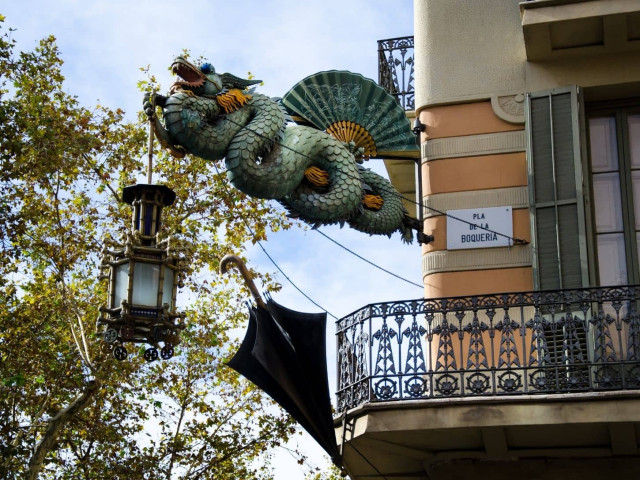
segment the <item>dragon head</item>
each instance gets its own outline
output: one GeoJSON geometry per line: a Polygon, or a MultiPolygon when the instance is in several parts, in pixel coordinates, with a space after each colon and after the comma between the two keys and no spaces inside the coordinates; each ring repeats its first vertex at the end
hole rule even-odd
{"type": "Polygon", "coordinates": [[[170,89],[171,94],[181,91],[190,91],[197,95],[215,95],[219,93],[223,90],[223,83],[221,78],[215,71],[214,67],[209,63],[204,63],[198,67],[194,65],[181,56],[178,55],[171,66],[171,71],[182,79],[173,83],[170,89]]]}

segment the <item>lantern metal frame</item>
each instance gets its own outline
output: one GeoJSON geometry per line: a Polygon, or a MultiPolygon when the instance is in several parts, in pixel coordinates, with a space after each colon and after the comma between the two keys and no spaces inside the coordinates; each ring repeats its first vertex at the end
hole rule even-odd
{"type": "Polygon", "coordinates": [[[147,343],[153,346],[145,351],[145,360],[154,360],[158,358],[158,349],[163,342],[161,357],[167,359],[173,356],[173,347],[180,342],[179,331],[185,328],[184,315],[176,310],[177,288],[183,286],[188,261],[186,251],[172,236],[162,236],[162,207],[172,205],[176,195],[169,187],[162,185],[139,184],[123,189],[123,201],[133,206],[131,229],[126,232],[124,242],[120,243],[110,239],[104,241],[102,264],[103,276],[109,279],[108,305],[101,307],[98,323],[105,325],[104,340],[115,346],[113,353],[117,359],[122,360],[127,357],[127,352],[122,343],[147,343]],[[154,297],[156,302],[141,301],[141,296],[154,297]],[[147,274],[137,275],[136,269],[147,274]],[[169,296],[165,290],[172,289],[169,296]]]}

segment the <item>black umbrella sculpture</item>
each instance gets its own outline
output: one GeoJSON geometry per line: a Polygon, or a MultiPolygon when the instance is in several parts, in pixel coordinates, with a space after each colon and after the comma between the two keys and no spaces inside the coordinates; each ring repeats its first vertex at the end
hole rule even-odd
{"type": "Polygon", "coordinates": [[[220,271],[225,274],[230,263],[235,263],[244,278],[258,306],[250,306],[248,327],[245,337],[236,353],[227,364],[251,381],[285,409],[319,444],[330,456],[335,465],[342,466],[334,431],[326,365],[326,313],[307,313],[290,310],[278,304],[270,298],[264,303],[243,261],[235,255],[227,255],[221,260],[220,271]]]}

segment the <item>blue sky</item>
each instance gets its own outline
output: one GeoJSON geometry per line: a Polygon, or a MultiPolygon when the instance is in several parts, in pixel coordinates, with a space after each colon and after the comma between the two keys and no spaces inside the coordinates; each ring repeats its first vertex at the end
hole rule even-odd
{"type": "MultiPolygon", "coordinates": [[[[281,96],[303,77],[322,70],[346,69],[377,80],[377,40],[413,34],[413,2],[409,0],[271,0],[236,2],[217,0],[176,1],[73,0],[39,1],[4,1],[0,11],[6,18],[5,25],[18,30],[12,34],[21,49],[32,49],[40,38],[52,34],[56,37],[64,63],[65,87],[85,105],[100,104],[122,108],[132,120],[141,106],[141,98],[135,84],[144,77],[139,68],[147,66],[163,85],[168,86],[172,81],[167,69],[175,55],[188,48],[194,56],[206,57],[219,71],[244,76],[250,71],[265,84],[258,90],[266,95],[281,96]]],[[[295,229],[273,235],[264,246],[281,268],[297,285],[325,309],[340,318],[369,303],[422,297],[423,290],[396,279],[368,265],[312,230],[295,229]]],[[[347,228],[329,227],[321,229],[328,235],[362,256],[415,283],[421,284],[420,246],[405,246],[397,233],[392,238],[371,236],[347,228]]],[[[290,308],[307,311],[319,311],[278,273],[283,290],[273,296],[275,300],[290,308]]],[[[333,319],[329,317],[327,334],[330,387],[335,390],[335,347],[333,319]]],[[[278,461],[278,478],[297,479],[303,475],[295,463],[284,453],[278,461]]],[[[259,247],[255,246],[248,253],[252,268],[274,273],[275,269],[259,247]]],[[[308,438],[302,445],[317,465],[322,466],[321,450],[308,438]]],[[[371,160],[367,166],[384,173],[382,165],[371,160]]]]}

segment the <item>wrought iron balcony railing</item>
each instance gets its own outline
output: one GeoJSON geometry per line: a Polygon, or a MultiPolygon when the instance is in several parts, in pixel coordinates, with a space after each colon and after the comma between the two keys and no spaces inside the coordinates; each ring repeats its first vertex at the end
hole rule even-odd
{"type": "Polygon", "coordinates": [[[369,305],[337,322],[338,355],[338,411],[374,402],[423,399],[512,395],[559,394],[579,392],[640,389],[640,341],[639,286],[517,293],[468,297],[426,299],[369,305]]]}
{"type": "Polygon", "coordinates": [[[379,77],[378,82],[388,92],[396,98],[404,110],[415,110],[414,75],[414,40],[413,36],[381,40],[378,41],[379,69],[379,77]]]}

